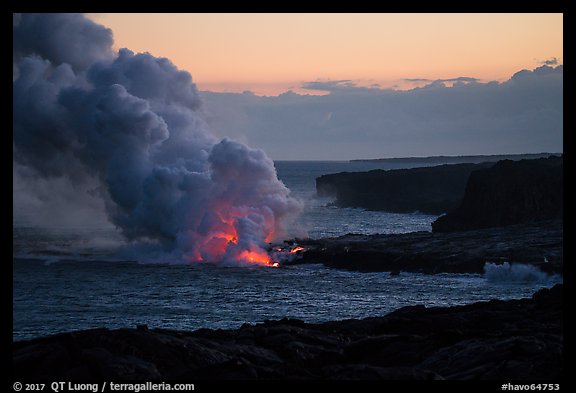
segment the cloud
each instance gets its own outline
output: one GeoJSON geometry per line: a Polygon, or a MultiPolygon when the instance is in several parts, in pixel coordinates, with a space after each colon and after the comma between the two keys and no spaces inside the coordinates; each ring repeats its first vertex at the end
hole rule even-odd
{"type": "Polygon", "coordinates": [[[403,80],[407,82],[418,83],[428,82],[432,82],[433,81],[432,79],[422,78],[404,78],[403,80]]]}
{"type": "Polygon", "coordinates": [[[479,79],[471,77],[456,77],[458,78],[440,79],[437,81],[446,82],[452,82],[475,83],[479,81],[479,79]]]}
{"type": "Polygon", "coordinates": [[[559,61],[556,57],[552,57],[552,58],[539,62],[542,64],[548,65],[549,66],[558,65],[559,61]]]}
{"type": "Polygon", "coordinates": [[[314,90],[330,92],[367,92],[377,90],[381,87],[377,84],[373,84],[368,87],[359,86],[351,80],[331,80],[329,81],[314,81],[304,82],[301,86],[301,88],[309,90],[314,90]]]}
{"type": "Polygon", "coordinates": [[[404,78],[403,81],[413,83],[433,83],[438,84],[447,82],[450,83],[476,83],[480,81],[479,79],[471,77],[457,77],[455,78],[442,79],[438,79],[432,80],[434,79],[420,78],[404,78]]]}
{"type": "Polygon", "coordinates": [[[275,159],[349,159],[375,157],[437,155],[524,153],[563,150],[563,66],[550,67],[545,65],[532,70],[521,70],[505,82],[481,82],[475,78],[465,77],[436,80],[424,86],[405,91],[359,87],[349,80],[308,82],[307,86],[329,91],[329,95],[317,96],[291,94],[274,97],[244,96],[240,94],[201,92],[209,123],[219,136],[241,137],[250,144],[262,148],[275,159]]]}

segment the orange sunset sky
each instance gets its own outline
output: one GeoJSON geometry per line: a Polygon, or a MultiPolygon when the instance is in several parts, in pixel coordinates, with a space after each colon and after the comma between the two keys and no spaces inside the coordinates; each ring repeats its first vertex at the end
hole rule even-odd
{"type": "Polygon", "coordinates": [[[189,71],[200,90],[235,92],[249,90],[259,95],[275,95],[291,90],[304,94],[316,94],[320,92],[299,88],[303,83],[311,81],[350,80],[361,86],[377,84],[384,88],[408,89],[417,85],[403,79],[449,79],[463,76],[477,78],[483,81],[505,81],[520,69],[532,69],[550,60],[563,64],[563,15],[558,13],[479,14],[305,14],[301,13],[283,14],[199,14],[88,14],[89,18],[113,30],[116,49],[126,47],[136,52],[149,52],[154,55],[169,58],[178,68],[189,71]]]}

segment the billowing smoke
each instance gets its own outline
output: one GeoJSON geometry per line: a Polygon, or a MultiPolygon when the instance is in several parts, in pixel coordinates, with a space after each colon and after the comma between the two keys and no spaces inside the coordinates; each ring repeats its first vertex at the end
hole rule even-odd
{"type": "Polygon", "coordinates": [[[20,14],[13,17],[13,148],[15,167],[26,169],[27,177],[44,182],[65,179],[76,189],[102,200],[108,218],[128,240],[141,244],[154,244],[173,260],[254,263],[269,264],[269,258],[264,249],[266,244],[288,235],[288,228],[302,208],[301,202],[290,196],[290,192],[277,177],[273,162],[263,152],[229,139],[219,140],[209,132],[201,114],[201,102],[190,74],[179,70],[167,59],[155,57],[147,53],[135,54],[126,48],[113,53],[111,31],[77,14],[20,14]]]}

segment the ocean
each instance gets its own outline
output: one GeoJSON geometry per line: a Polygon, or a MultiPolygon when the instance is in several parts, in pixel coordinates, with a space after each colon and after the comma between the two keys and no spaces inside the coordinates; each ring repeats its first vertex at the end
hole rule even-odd
{"type": "MultiPolygon", "coordinates": [[[[319,265],[286,266],[277,269],[264,267],[240,267],[185,264],[153,264],[119,260],[112,255],[123,242],[116,232],[108,227],[56,227],[44,228],[13,224],[13,340],[20,340],[81,329],[134,327],[139,324],[145,324],[152,328],[191,330],[202,328],[239,328],[242,324],[286,317],[315,322],[383,315],[401,307],[414,305],[441,306],[464,304],[477,301],[529,297],[538,289],[551,286],[562,280],[559,276],[550,277],[528,268],[505,272],[499,267],[488,265],[486,274],[448,274],[428,275],[402,272],[398,277],[386,273],[363,273],[335,270],[319,265]]],[[[279,177],[294,195],[305,201],[305,208],[296,225],[311,238],[348,234],[401,233],[431,230],[431,224],[438,216],[419,213],[401,214],[332,207],[330,198],[318,198],[315,194],[315,178],[326,173],[362,171],[373,169],[394,169],[414,167],[422,164],[331,161],[276,161],[275,165],[279,177]]]]}

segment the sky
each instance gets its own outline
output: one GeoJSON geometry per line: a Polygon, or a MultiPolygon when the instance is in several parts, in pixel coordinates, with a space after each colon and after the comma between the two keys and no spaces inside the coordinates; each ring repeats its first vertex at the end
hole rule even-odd
{"type": "Polygon", "coordinates": [[[213,14],[200,13],[196,14],[88,14],[91,19],[113,29],[116,48],[127,47],[136,52],[147,51],[156,56],[167,57],[180,68],[189,71],[200,90],[235,92],[248,90],[260,95],[276,95],[288,90],[317,95],[317,90],[303,90],[302,85],[309,81],[350,80],[363,86],[375,85],[407,89],[420,84],[404,79],[447,79],[465,76],[487,81],[502,81],[524,68],[530,69],[552,59],[563,62],[563,15],[556,13],[483,14],[479,13],[459,14],[343,13],[213,14]]]}
{"type": "Polygon", "coordinates": [[[245,181],[247,194],[258,199],[262,195],[254,184],[272,184],[283,204],[275,204],[280,216],[291,217],[295,207],[275,179],[273,160],[335,160],[419,156],[563,152],[563,27],[561,14],[254,14],[93,14],[85,16],[77,14],[13,14],[13,185],[17,210],[36,218],[45,213],[54,213],[43,221],[50,222],[77,199],[80,210],[93,205],[88,216],[106,210],[107,216],[136,238],[146,226],[175,235],[184,227],[179,206],[191,205],[169,196],[161,200],[173,221],[160,223],[142,203],[152,203],[153,188],[164,189],[162,195],[192,197],[204,202],[215,199],[192,191],[228,189],[202,185],[207,168],[224,162],[242,173],[230,177],[225,170],[220,178],[233,182],[251,171],[268,180],[260,183],[256,175],[245,181]],[[191,189],[190,193],[180,193],[182,184],[191,189]]]}
{"type": "Polygon", "coordinates": [[[349,14],[87,14],[89,18],[113,30],[114,50],[126,47],[135,52],[148,52],[155,56],[169,58],[177,67],[190,73],[203,101],[202,110],[214,134],[221,138],[228,137],[262,149],[275,160],[337,160],[409,156],[559,152],[563,151],[563,15],[557,13],[471,14],[349,14]]]}

